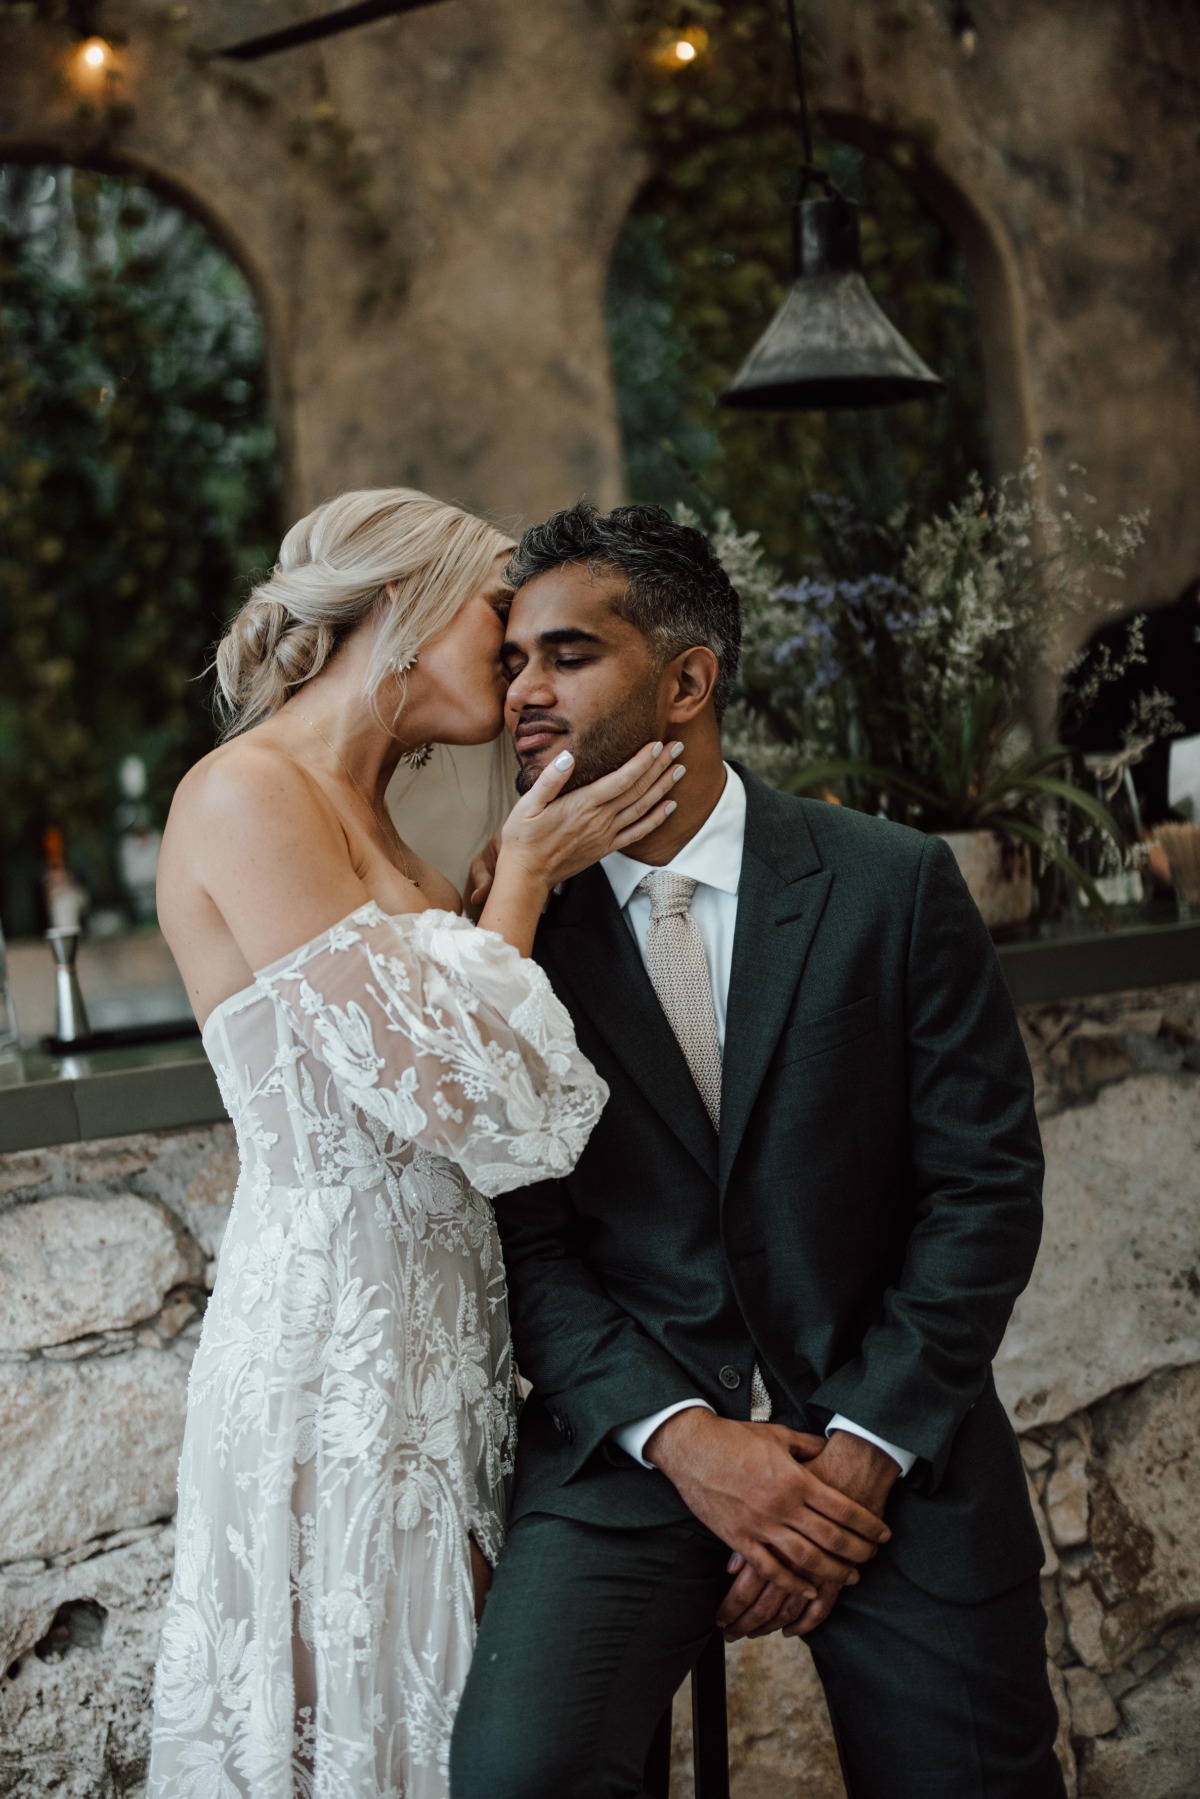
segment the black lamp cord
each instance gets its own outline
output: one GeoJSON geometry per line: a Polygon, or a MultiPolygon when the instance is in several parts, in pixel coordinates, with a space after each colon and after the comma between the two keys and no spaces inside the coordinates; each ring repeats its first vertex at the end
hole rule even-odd
{"type": "Polygon", "coordinates": [[[811,125],[804,76],[800,29],[797,16],[796,0],[787,0],[787,6],[794,73],[800,108],[800,119],[803,153],[803,160],[800,166],[797,200],[803,200],[811,182],[816,181],[824,188],[828,197],[844,198],[827,171],[815,164],[811,125]]]}

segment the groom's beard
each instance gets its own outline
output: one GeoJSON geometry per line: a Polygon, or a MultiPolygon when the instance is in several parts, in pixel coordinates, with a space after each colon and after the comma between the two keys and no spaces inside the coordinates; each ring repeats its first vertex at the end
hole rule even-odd
{"type": "MultiPolygon", "coordinates": [[[[562,792],[568,792],[588,784],[619,767],[647,743],[656,740],[657,730],[654,696],[648,693],[632,693],[617,710],[579,733],[570,743],[576,764],[562,792]]],[[[520,768],[516,782],[518,793],[523,795],[534,785],[543,770],[534,760],[520,768]]]]}

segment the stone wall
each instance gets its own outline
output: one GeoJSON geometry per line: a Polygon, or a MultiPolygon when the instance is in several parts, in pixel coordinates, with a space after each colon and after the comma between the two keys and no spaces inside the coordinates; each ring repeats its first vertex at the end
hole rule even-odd
{"type": "MultiPolygon", "coordinates": [[[[1023,1022],[1035,1067],[1048,1161],[1044,1250],[997,1362],[998,1384],[1017,1426],[1047,1549],[1043,1578],[1051,1671],[1062,1719],[1059,1745],[1072,1794],[1095,1799],[1190,1799],[1200,1788],[1200,1283],[1200,987],[1027,1009],[1023,1022]]],[[[33,1799],[124,1799],[143,1790],[150,1682],[173,1545],[173,1490],[188,1371],[237,1171],[230,1130],[223,1126],[31,1153],[0,1159],[0,1669],[0,1793],[33,1799]]],[[[728,1652],[734,1799],[843,1799],[836,1753],[812,1663],[804,1646],[772,1637],[728,1652]]],[[[674,1793],[690,1793],[686,1703],[680,1704],[674,1793]]]]}
{"type": "Polygon", "coordinates": [[[148,1749],[150,1687],[160,1618],[172,1566],[175,1475],[184,1420],[188,1372],[238,1171],[231,1126],[83,1144],[0,1159],[0,1565],[0,1762],[0,1794],[29,1799],[108,1799],[141,1791],[148,1749]]]}

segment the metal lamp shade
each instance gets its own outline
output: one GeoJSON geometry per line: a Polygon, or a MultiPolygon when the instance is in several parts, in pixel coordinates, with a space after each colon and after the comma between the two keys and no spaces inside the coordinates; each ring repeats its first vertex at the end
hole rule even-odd
{"type": "Polygon", "coordinates": [[[860,271],[858,209],[840,197],[798,202],[793,211],[796,277],[784,304],[719,400],[722,405],[749,410],[792,410],[878,407],[935,395],[943,385],[888,320],[872,296],[860,271]]]}

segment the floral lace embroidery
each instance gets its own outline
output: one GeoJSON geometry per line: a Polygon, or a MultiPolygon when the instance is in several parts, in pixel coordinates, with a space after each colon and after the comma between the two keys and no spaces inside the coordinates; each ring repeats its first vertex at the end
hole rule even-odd
{"type": "Polygon", "coordinates": [[[157,1670],[149,1799],[446,1799],[449,1734],[475,1638],[468,1533],[494,1561],[503,1541],[505,1489],[515,1442],[514,1390],[502,1259],[487,1199],[574,1166],[608,1094],[575,1045],[569,1019],[540,970],[495,936],[441,910],[389,918],[372,903],[260,974],[210,1018],[204,1039],[238,1137],[242,1170],[192,1376],[180,1473],[177,1562],[157,1670]]]}

